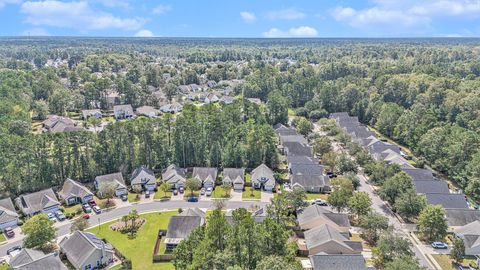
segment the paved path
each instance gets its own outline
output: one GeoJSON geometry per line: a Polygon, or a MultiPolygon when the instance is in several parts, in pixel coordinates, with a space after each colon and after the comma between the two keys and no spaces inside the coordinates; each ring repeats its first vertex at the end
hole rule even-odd
{"type": "MultiPolygon", "coordinates": [[[[194,207],[203,208],[214,208],[214,201],[200,201],[195,203],[191,203],[184,201],[167,201],[165,202],[151,202],[134,204],[127,206],[112,209],[108,211],[105,211],[98,215],[93,214],[89,221],[90,226],[96,226],[100,224],[115,220],[127,214],[132,210],[136,210],[140,213],[153,212],[157,212],[169,210],[176,210],[179,208],[190,208],[194,207]]],[[[229,201],[225,203],[227,209],[245,208],[256,206],[264,206],[268,203],[258,201],[254,202],[237,202],[229,201]]],[[[23,235],[17,235],[13,240],[6,244],[0,246],[0,257],[5,256],[8,249],[15,246],[22,246],[23,235]]],[[[57,232],[57,237],[62,237],[70,233],[71,221],[56,224],[57,232]]]]}

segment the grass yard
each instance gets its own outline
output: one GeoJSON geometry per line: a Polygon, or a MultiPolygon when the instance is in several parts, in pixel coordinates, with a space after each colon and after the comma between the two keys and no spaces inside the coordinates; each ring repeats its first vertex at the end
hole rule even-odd
{"type": "Polygon", "coordinates": [[[307,199],[308,200],[313,200],[318,199],[327,200],[328,198],[328,194],[318,193],[306,193],[307,199]]]}
{"type": "Polygon", "coordinates": [[[256,189],[254,189],[251,187],[247,187],[246,186],[245,191],[242,192],[242,199],[249,199],[260,200],[261,196],[261,191],[256,189]],[[253,197],[251,196],[252,192],[252,188],[253,190],[253,197]]]}
{"type": "Polygon", "coordinates": [[[146,220],[145,224],[140,228],[137,234],[137,237],[133,239],[129,239],[128,235],[118,232],[110,230],[109,226],[116,221],[111,222],[104,224],[99,227],[95,227],[89,230],[91,232],[97,234],[100,238],[104,238],[124,255],[132,261],[133,270],[134,269],[167,270],[174,269],[173,264],[169,263],[153,263],[153,251],[157,235],[159,229],[167,229],[169,220],[170,217],[178,213],[177,211],[170,211],[168,212],[144,214],[140,216],[146,220]]]}
{"type": "Polygon", "coordinates": [[[2,232],[0,235],[0,243],[6,241],[6,238],[4,234],[2,232]]]}
{"type": "Polygon", "coordinates": [[[454,270],[456,269],[453,264],[452,261],[448,255],[442,254],[432,254],[433,257],[437,263],[441,266],[442,270],[454,270]]]}
{"type": "Polygon", "coordinates": [[[67,214],[74,214],[76,215],[77,213],[81,213],[83,212],[82,207],[80,204],[75,204],[77,205],[68,206],[64,207],[64,213],[67,214]]]}
{"type": "Polygon", "coordinates": [[[229,196],[225,196],[225,193],[221,187],[217,187],[213,190],[211,198],[212,197],[213,198],[221,199],[225,199],[229,198],[229,196]]]}
{"type": "Polygon", "coordinates": [[[7,263],[3,263],[1,264],[0,265],[0,270],[8,270],[9,269],[9,265],[7,263]]]}
{"type": "Polygon", "coordinates": [[[134,193],[130,193],[129,191],[128,196],[128,201],[131,202],[138,202],[140,200],[141,196],[141,194],[134,193]],[[137,200],[137,195],[139,195],[138,198],[137,200]]]}
{"type": "Polygon", "coordinates": [[[120,264],[121,265],[116,265],[112,267],[108,268],[108,270],[118,270],[122,269],[122,265],[120,264]]]}
{"type": "Polygon", "coordinates": [[[156,191],[154,195],[154,199],[156,199],[171,198],[172,196],[172,192],[168,191],[168,193],[167,191],[165,196],[165,193],[162,191],[156,191]]]}

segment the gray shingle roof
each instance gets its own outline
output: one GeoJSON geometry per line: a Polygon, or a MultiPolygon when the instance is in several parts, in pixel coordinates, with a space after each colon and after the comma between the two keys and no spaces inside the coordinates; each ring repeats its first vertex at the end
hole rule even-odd
{"type": "Polygon", "coordinates": [[[321,175],[317,174],[318,175],[291,175],[290,178],[290,182],[292,186],[300,185],[301,187],[306,188],[313,188],[318,187],[322,188],[331,186],[330,185],[330,180],[328,176],[321,175]]]}
{"type": "Polygon", "coordinates": [[[12,221],[17,220],[19,215],[17,213],[13,204],[12,200],[8,197],[0,200],[0,223],[4,223],[12,221]]]}
{"type": "Polygon", "coordinates": [[[326,219],[331,221],[341,227],[350,227],[350,223],[347,214],[335,213],[328,210],[323,207],[316,205],[312,205],[297,212],[297,220],[300,226],[303,224],[309,223],[315,220],[320,219],[326,219]]]}
{"type": "Polygon", "coordinates": [[[292,164],[289,168],[290,172],[290,174],[295,175],[322,175],[324,171],[324,167],[322,165],[316,164],[292,164]]]}
{"type": "Polygon", "coordinates": [[[167,233],[165,239],[165,243],[178,243],[182,240],[188,237],[189,235],[194,229],[203,225],[202,218],[198,216],[186,216],[178,215],[170,217],[167,233]]]}
{"type": "Polygon", "coordinates": [[[149,106],[141,106],[136,109],[137,114],[139,115],[143,115],[149,117],[157,116],[157,115],[161,112],[153,107],[149,106]]]}
{"type": "Polygon", "coordinates": [[[131,177],[130,182],[132,185],[137,184],[149,184],[156,183],[156,179],[153,171],[142,165],[134,170],[131,177]]]}
{"type": "Polygon", "coordinates": [[[431,170],[423,169],[419,169],[416,168],[412,169],[401,169],[405,172],[415,181],[422,180],[435,180],[435,178],[431,170]]]}
{"type": "Polygon", "coordinates": [[[282,124],[278,124],[274,125],[275,132],[279,135],[284,136],[294,135],[298,135],[297,131],[293,128],[291,128],[287,127],[282,124]]]}
{"type": "Polygon", "coordinates": [[[280,135],[279,137],[282,145],[287,142],[296,142],[304,144],[307,144],[308,142],[306,138],[304,136],[300,135],[280,135]]]}
{"type": "Polygon", "coordinates": [[[16,199],[17,205],[21,208],[24,213],[28,215],[33,214],[42,210],[46,208],[51,207],[57,205],[61,205],[57,199],[55,194],[51,188],[33,193],[22,195],[16,199]]]}
{"type": "Polygon", "coordinates": [[[445,209],[447,221],[449,225],[450,226],[463,226],[470,223],[480,219],[480,211],[472,209],[445,209]]]}
{"type": "Polygon", "coordinates": [[[69,261],[77,268],[78,268],[85,264],[90,257],[94,252],[102,252],[102,248],[106,252],[113,253],[113,247],[109,244],[107,244],[97,237],[95,234],[87,232],[75,231],[72,235],[64,238],[59,244],[62,250],[67,256],[69,261]]]}
{"type": "Polygon", "coordinates": [[[454,231],[456,234],[465,235],[476,235],[480,236],[480,220],[476,220],[463,226],[455,229],[454,231]]]}
{"type": "Polygon", "coordinates": [[[129,104],[125,104],[123,105],[115,105],[113,108],[115,114],[119,113],[122,114],[129,115],[133,115],[133,109],[131,105],[129,104]]]}
{"type": "Polygon", "coordinates": [[[194,167],[193,170],[192,177],[196,179],[197,179],[203,183],[207,182],[206,181],[210,182],[211,181],[215,182],[216,180],[218,171],[217,168],[211,167],[194,167]]]}
{"type": "Polygon", "coordinates": [[[313,157],[313,154],[312,147],[306,144],[304,144],[297,142],[284,142],[283,145],[285,149],[287,156],[306,156],[313,157]]]}
{"type": "Polygon", "coordinates": [[[315,158],[307,156],[287,156],[286,158],[287,162],[289,165],[290,166],[293,164],[319,164],[319,160],[315,158]]]}
{"type": "Polygon", "coordinates": [[[267,166],[265,164],[261,164],[252,171],[251,176],[252,181],[257,180],[261,182],[264,182],[265,185],[275,185],[275,179],[273,171],[267,166]]]}
{"type": "Polygon", "coordinates": [[[70,197],[74,197],[83,198],[89,195],[93,195],[93,193],[87,188],[83,185],[78,182],[71,179],[67,178],[64,183],[62,188],[58,193],[58,194],[62,199],[66,199],[70,197]]]}
{"type": "Polygon", "coordinates": [[[244,183],[244,178],[245,170],[242,168],[224,168],[223,173],[223,181],[225,181],[233,183],[244,183]]]}
{"type": "Polygon", "coordinates": [[[328,254],[320,253],[320,254],[309,256],[312,263],[313,270],[366,270],[365,262],[364,257],[360,254],[328,254]]]}
{"type": "Polygon", "coordinates": [[[12,269],[31,270],[42,270],[46,269],[53,270],[67,270],[67,268],[61,261],[57,254],[51,253],[46,255],[42,252],[37,250],[29,249],[22,249],[15,257],[10,260],[10,265],[12,269]]]}
{"type": "Polygon", "coordinates": [[[426,196],[428,204],[438,205],[442,205],[445,208],[468,208],[468,206],[464,195],[462,194],[457,194],[435,193],[425,193],[426,196]]]}
{"type": "Polygon", "coordinates": [[[428,180],[424,181],[413,181],[413,183],[417,193],[424,193],[422,194],[429,193],[449,193],[449,190],[448,185],[445,181],[437,180],[428,180]]]}
{"type": "Polygon", "coordinates": [[[125,181],[124,181],[122,173],[118,172],[119,173],[114,173],[110,174],[97,176],[95,179],[100,187],[102,183],[112,183],[117,185],[117,189],[118,187],[119,186],[125,188],[126,188],[125,181]]]}
{"type": "Polygon", "coordinates": [[[332,241],[337,243],[341,245],[345,248],[350,250],[353,252],[362,252],[362,246],[361,242],[352,241],[347,238],[342,234],[331,226],[327,224],[323,224],[319,226],[304,232],[305,239],[306,243],[308,249],[311,249],[315,247],[332,241]]]}

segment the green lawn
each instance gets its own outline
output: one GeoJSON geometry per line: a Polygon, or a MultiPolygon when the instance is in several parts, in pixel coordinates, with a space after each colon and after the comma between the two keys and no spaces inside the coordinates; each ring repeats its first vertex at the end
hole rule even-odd
{"type": "Polygon", "coordinates": [[[167,193],[166,191],[166,197],[165,194],[163,191],[157,191],[156,193],[155,191],[154,199],[170,198],[172,197],[172,192],[168,191],[167,193]]]}
{"type": "Polygon", "coordinates": [[[5,235],[2,233],[0,235],[0,243],[6,241],[5,235]]]}
{"type": "Polygon", "coordinates": [[[318,199],[327,200],[328,198],[328,194],[316,193],[306,193],[307,196],[307,200],[311,200],[318,199]]]}
{"type": "Polygon", "coordinates": [[[432,254],[433,257],[440,266],[441,266],[442,270],[454,270],[456,269],[452,263],[452,261],[448,255],[442,254],[432,254]]]}
{"type": "Polygon", "coordinates": [[[114,266],[107,269],[109,270],[118,270],[122,269],[122,265],[116,265],[114,266]]]}
{"type": "Polygon", "coordinates": [[[216,187],[213,191],[211,197],[214,198],[221,199],[226,198],[230,198],[225,196],[225,193],[221,187],[216,187]]]}
{"type": "Polygon", "coordinates": [[[135,239],[129,239],[127,235],[116,232],[109,229],[109,225],[115,222],[110,222],[88,230],[101,238],[105,238],[110,243],[124,255],[132,261],[133,269],[169,270],[170,269],[175,269],[171,263],[152,263],[154,246],[159,229],[167,229],[169,218],[177,213],[177,211],[169,211],[171,212],[152,213],[141,215],[146,221],[144,225],[139,230],[135,239]]]}
{"type": "Polygon", "coordinates": [[[9,265],[7,263],[3,263],[1,264],[0,265],[0,270],[8,270],[9,269],[9,265]]]}
{"type": "Polygon", "coordinates": [[[261,196],[261,191],[256,189],[254,189],[251,187],[247,187],[246,186],[245,191],[242,192],[242,199],[251,199],[260,200],[261,196]],[[252,194],[252,188],[253,190],[253,195],[255,196],[251,196],[252,194]]]}
{"type": "Polygon", "coordinates": [[[129,191],[128,196],[128,201],[131,202],[137,202],[140,200],[138,199],[137,201],[137,195],[141,196],[141,194],[134,193],[130,193],[129,191]]]}
{"type": "Polygon", "coordinates": [[[79,204],[75,204],[77,205],[68,206],[64,207],[65,213],[66,214],[75,214],[81,211],[83,211],[82,208],[83,207],[79,204]]]}

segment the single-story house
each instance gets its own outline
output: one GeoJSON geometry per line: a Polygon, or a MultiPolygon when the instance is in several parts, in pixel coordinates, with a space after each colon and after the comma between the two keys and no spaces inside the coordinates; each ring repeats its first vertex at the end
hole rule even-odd
{"type": "Polygon", "coordinates": [[[184,187],[186,182],[186,170],[177,166],[178,165],[172,164],[171,164],[163,171],[162,176],[162,180],[172,186],[172,188],[177,189],[181,187],[184,187]]]}
{"type": "Polygon", "coordinates": [[[115,119],[128,119],[133,117],[134,116],[134,112],[132,107],[130,104],[127,104],[123,105],[116,105],[113,107],[115,119]]]}
{"type": "Polygon", "coordinates": [[[76,231],[71,235],[63,238],[59,244],[61,252],[65,255],[69,262],[73,265],[75,269],[85,270],[102,268],[112,263],[113,263],[114,253],[113,247],[110,244],[106,243],[100,239],[94,234],[89,232],[76,231]]]}
{"type": "Polygon", "coordinates": [[[27,216],[32,216],[36,214],[41,212],[46,213],[53,213],[59,210],[60,204],[55,194],[51,188],[43,190],[37,192],[28,194],[22,195],[15,200],[16,204],[23,213],[27,216]]]}
{"type": "Polygon", "coordinates": [[[282,144],[284,148],[284,153],[288,156],[304,156],[313,157],[313,152],[312,147],[307,144],[305,144],[297,142],[286,142],[282,144]]]}
{"type": "Polygon", "coordinates": [[[403,168],[401,170],[408,174],[412,179],[414,181],[421,181],[432,180],[436,180],[436,178],[434,176],[432,171],[427,169],[419,169],[415,168],[411,169],[403,168]]]}
{"type": "Polygon", "coordinates": [[[61,116],[53,115],[48,115],[46,120],[43,121],[42,125],[44,129],[48,132],[53,133],[70,132],[81,131],[86,130],[80,126],[76,126],[76,123],[70,118],[61,116]]]}
{"type": "Polygon", "coordinates": [[[132,189],[140,191],[153,191],[157,187],[156,178],[153,171],[142,165],[142,166],[136,168],[132,174],[130,181],[130,185],[132,186],[132,189]]]}
{"type": "Polygon", "coordinates": [[[115,195],[118,197],[125,194],[128,194],[128,192],[123,176],[121,172],[117,172],[119,173],[114,173],[110,174],[97,176],[94,181],[94,186],[98,192],[101,186],[106,184],[110,184],[115,186],[115,195]]]}
{"type": "Polygon", "coordinates": [[[360,254],[332,254],[320,253],[318,254],[309,256],[312,270],[364,270],[375,269],[366,266],[364,257],[360,254]]]}
{"type": "Polygon", "coordinates": [[[176,102],[174,102],[172,103],[166,104],[160,107],[160,111],[166,113],[177,113],[181,111],[182,111],[183,107],[180,103],[176,102]]]}
{"type": "Polygon", "coordinates": [[[322,175],[324,172],[324,168],[322,165],[318,164],[302,164],[296,163],[298,164],[291,164],[291,166],[289,166],[289,173],[292,175],[322,175]]]}
{"type": "Polygon", "coordinates": [[[79,203],[84,204],[82,203],[87,203],[93,199],[93,193],[87,188],[83,185],[78,182],[71,179],[67,178],[64,182],[62,189],[58,193],[60,199],[64,201],[67,206],[72,205],[79,203]]]}
{"type": "Polygon", "coordinates": [[[166,250],[172,251],[179,243],[188,237],[193,230],[203,225],[205,221],[203,217],[197,216],[192,216],[179,215],[170,217],[167,231],[164,242],[166,246],[166,250]]]}
{"type": "Polygon", "coordinates": [[[197,207],[193,207],[195,208],[190,208],[184,209],[184,211],[183,212],[178,214],[180,216],[196,216],[201,218],[202,219],[202,223],[205,223],[206,219],[206,214],[204,211],[197,207]]]}
{"type": "Polygon", "coordinates": [[[432,193],[442,193],[446,194],[450,193],[447,182],[440,180],[424,180],[426,181],[419,180],[421,181],[413,181],[414,187],[417,193],[421,194],[432,193]]]}
{"type": "Polygon", "coordinates": [[[214,188],[217,177],[218,172],[217,168],[211,167],[194,167],[193,169],[192,178],[198,180],[202,186],[206,188],[210,187],[214,188]]]}
{"type": "Polygon", "coordinates": [[[306,246],[310,255],[321,253],[332,254],[360,254],[363,249],[361,242],[357,241],[353,241],[349,239],[349,233],[341,233],[331,226],[327,224],[323,224],[314,228],[304,232],[306,246]]]}
{"type": "Polygon", "coordinates": [[[19,216],[15,209],[14,205],[11,199],[11,198],[8,197],[0,200],[0,230],[4,230],[5,228],[12,227],[16,227],[18,223],[18,218],[19,216]]]}
{"type": "Polygon", "coordinates": [[[425,194],[427,201],[428,204],[437,205],[441,205],[444,209],[451,208],[468,208],[468,205],[464,194],[459,194],[439,193],[427,193],[425,194]]]}
{"type": "Polygon", "coordinates": [[[38,270],[42,269],[57,270],[66,270],[68,269],[62,262],[57,253],[53,253],[45,254],[42,251],[24,248],[9,261],[10,268],[17,270],[38,270]]]}
{"type": "Polygon", "coordinates": [[[454,228],[461,227],[465,225],[469,224],[478,220],[480,221],[480,211],[473,209],[461,208],[463,209],[445,209],[446,219],[449,226],[449,227],[454,228]]]}
{"type": "Polygon", "coordinates": [[[140,106],[142,107],[138,107],[136,110],[137,115],[140,115],[148,117],[153,118],[157,117],[160,113],[160,111],[150,106],[140,106]]]}
{"type": "Polygon", "coordinates": [[[306,138],[302,135],[279,135],[279,138],[280,144],[284,145],[284,143],[291,142],[297,142],[301,144],[307,144],[308,142],[306,138]]]}
{"type": "Polygon", "coordinates": [[[122,104],[121,103],[121,101],[119,93],[115,91],[109,91],[106,96],[105,99],[106,107],[107,109],[111,109],[116,105],[122,104]]]}
{"type": "Polygon", "coordinates": [[[214,93],[209,93],[204,99],[204,103],[208,104],[211,103],[218,102],[220,100],[217,95],[213,94],[214,93]]]}
{"type": "Polygon", "coordinates": [[[332,212],[319,205],[312,205],[297,212],[297,219],[298,225],[301,230],[308,230],[319,226],[323,224],[327,224],[333,227],[338,231],[345,233],[349,232],[350,227],[350,223],[347,214],[337,213],[332,212]]]}
{"type": "Polygon", "coordinates": [[[234,190],[238,190],[239,191],[243,190],[245,181],[244,182],[244,177],[245,171],[242,167],[241,169],[235,168],[224,168],[223,173],[223,183],[230,183],[232,186],[234,190]]]}
{"type": "Polygon", "coordinates": [[[234,103],[236,100],[236,98],[231,96],[225,95],[226,96],[222,96],[220,99],[220,102],[222,102],[227,105],[230,104],[234,103]]]}
{"type": "Polygon", "coordinates": [[[277,135],[281,136],[298,135],[299,135],[295,129],[294,128],[286,127],[285,125],[281,124],[277,124],[273,126],[274,129],[277,134],[277,135]]]}
{"type": "Polygon", "coordinates": [[[455,237],[463,239],[465,246],[465,255],[470,256],[480,256],[480,220],[477,220],[456,229],[454,231],[455,237]]]}
{"type": "Polygon", "coordinates": [[[289,168],[290,168],[298,164],[319,164],[319,160],[315,158],[307,156],[288,156],[286,159],[287,164],[289,168]]]}
{"type": "Polygon", "coordinates": [[[331,191],[330,184],[330,179],[328,176],[319,174],[313,175],[306,175],[298,174],[296,175],[290,175],[290,183],[293,188],[303,188],[306,192],[315,193],[327,193],[331,191]]]}
{"type": "Polygon", "coordinates": [[[261,105],[262,103],[261,99],[257,98],[247,98],[248,101],[252,103],[257,105],[261,105]]]}
{"type": "Polygon", "coordinates": [[[259,189],[263,188],[264,190],[269,191],[273,191],[275,187],[276,183],[273,171],[267,166],[265,164],[261,164],[251,172],[251,183],[254,188],[259,189]]]}
{"type": "MultiPolygon", "coordinates": [[[[262,223],[268,216],[267,209],[266,207],[262,207],[262,208],[256,210],[250,213],[252,217],[256,223],[262,223]]],[[[233,209],[229,209],[225,214],[225,217],[227,221],[229,224],[233,224],[233,209]]]]}
{"type": "Polygon", "coordinates": [[[87,120],[90,117],[102,118],[102,114],[100,110],[101,109],[92,109],[88,110],[82,110],[82,116],[83,120],[87,120]]]}

